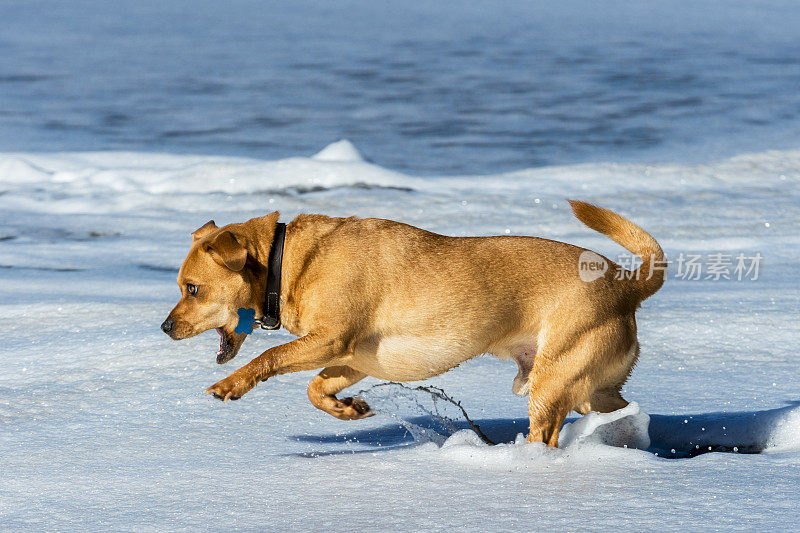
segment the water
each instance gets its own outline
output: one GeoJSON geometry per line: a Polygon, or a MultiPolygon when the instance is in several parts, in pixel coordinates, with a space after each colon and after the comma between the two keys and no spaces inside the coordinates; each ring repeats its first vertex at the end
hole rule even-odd
{"type": "Polygon", "coordinates": [[[343,1],[326,3],[236,0],[223,3],[145,0],[108,2],[0,1],[0,151],[121,150],[251,156],[266,159],[313,153],[338,138],[348,138],[379,165],[419,175],[483,173],[588,161],[702,161],[746,152],[797,147],[800,130],[800,11],[793,1],[561,2],[403,2],[343,1]]]}

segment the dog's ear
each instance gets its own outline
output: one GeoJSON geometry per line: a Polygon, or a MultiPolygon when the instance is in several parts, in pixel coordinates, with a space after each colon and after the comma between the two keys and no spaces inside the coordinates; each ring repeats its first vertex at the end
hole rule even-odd
{"type": "Polygon", "coordinates": [[[214,221],[215,220],[211,220],[193,232],[192,233],[193,238],[195,241],[204,237],[208,235],[212,232],[218,229],[214,221]]]}
{"type": "Polygon", "coordinates": [[[210,242],[205,245],[205,250],[211,254],[213,259],[219,264],[233,271],[240,271],[244,268],[247,257],[247,250],[239,243],[234,235],[229,231],[222,231],[210,242]]]}

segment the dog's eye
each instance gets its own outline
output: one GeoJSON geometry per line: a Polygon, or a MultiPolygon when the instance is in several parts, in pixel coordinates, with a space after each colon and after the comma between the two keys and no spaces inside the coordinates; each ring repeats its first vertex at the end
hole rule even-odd
{"type": "Polygon", "coordinates": [[[192,284],[187,284],[187,293],[192,296],[196,296],[197,294],[198,288],[196,285],[192,284]]]}

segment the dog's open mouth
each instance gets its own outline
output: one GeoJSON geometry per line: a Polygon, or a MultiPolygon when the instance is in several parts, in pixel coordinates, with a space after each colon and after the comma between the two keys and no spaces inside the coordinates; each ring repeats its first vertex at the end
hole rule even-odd
{"type": "Polygon", "coordinates": [[[217,363],[222,364],[226,363],[235,357],[238,350],[236,344],[229,334],[221,327],[215,329],[220,336],[220,346],[217,355],[217,363]]]}

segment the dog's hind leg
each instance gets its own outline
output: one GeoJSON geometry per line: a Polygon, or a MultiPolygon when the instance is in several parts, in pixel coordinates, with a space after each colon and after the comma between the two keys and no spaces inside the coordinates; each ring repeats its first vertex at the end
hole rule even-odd
{"type": "Polygon", "coordinates": [[[621,389],[629,377],[633,367],[638,359],[639,355],[639,345],[638,341],[634,341],[633,345],[626,351],[620,354],[615,358],[618,362],[617,367],[617,375],[613,376],[609,383],[614,385],[601,386],[596,389],[591,395],[589,399],[575,407],[575,411],[583,415],[591,411],[606,413],[615,411],[625,407],[630,403],[621,396],[621,389]]]}
{"type": "Polygon", "coordinates": [[[597,390],[591,395],[590,400],[584,402],[574,409],[579,413],[584,415],[591,411],[606,413],[615,411],[626,407],[629,403],[620,394],[619,388],[615,387],[610,387],[597,390]]]}
{"type": "Polygon", "coordinates": [[[337,393],[363,379],[367,375],[346,366],[336,366],[323,369],[310,383],[307,390],[309,399],[315,407],[342,420],[354,420],[368,417],[375,414],[366,402],[359,398],[350,397],[341,399],[336,398],[337,393]]]}
{"type": "Polygon", "coordinates": [[[597,391],[593,394],[590,400],[591,410],[603,413],[612,412],[626,407],[629,403],[621,396],[620,391],[616,388],[605,388],[597,391]]]}
{"type": "Polygon", "coordinates": [[[541,442],[557,448],[560,429],[567,415],[581,398],[586,398],[589,394],[589,385],[582,368],[577,368],[580,356],[574,350],[560,356],[557,362],[541,363],[542,357],[535,362],[529,381],[530,386],[529,409],[530,428],[528,442],[541,442]],[[570,370],[570,375],[565,375],[565,368],[570,370]]]}
{"type": "Polygon", "coordinates": [[[564,343],[557,341],[557,345],[544,346],[535,359],[529,381],[530,385],[529,407],[530,425],[529,442],[543,442],[549,446],[557,446],[560,427],[569,412],[574,409],[580,412],[594,410],[612,411],[627,405],[615,386],[610,388],[605,384],[618,382],[620,376],[630,369],[633,363],[631,356],[636,350],[624,349],[625,344],[630,344],[627,326],[624,322],[608,322],[564,343]]]}

